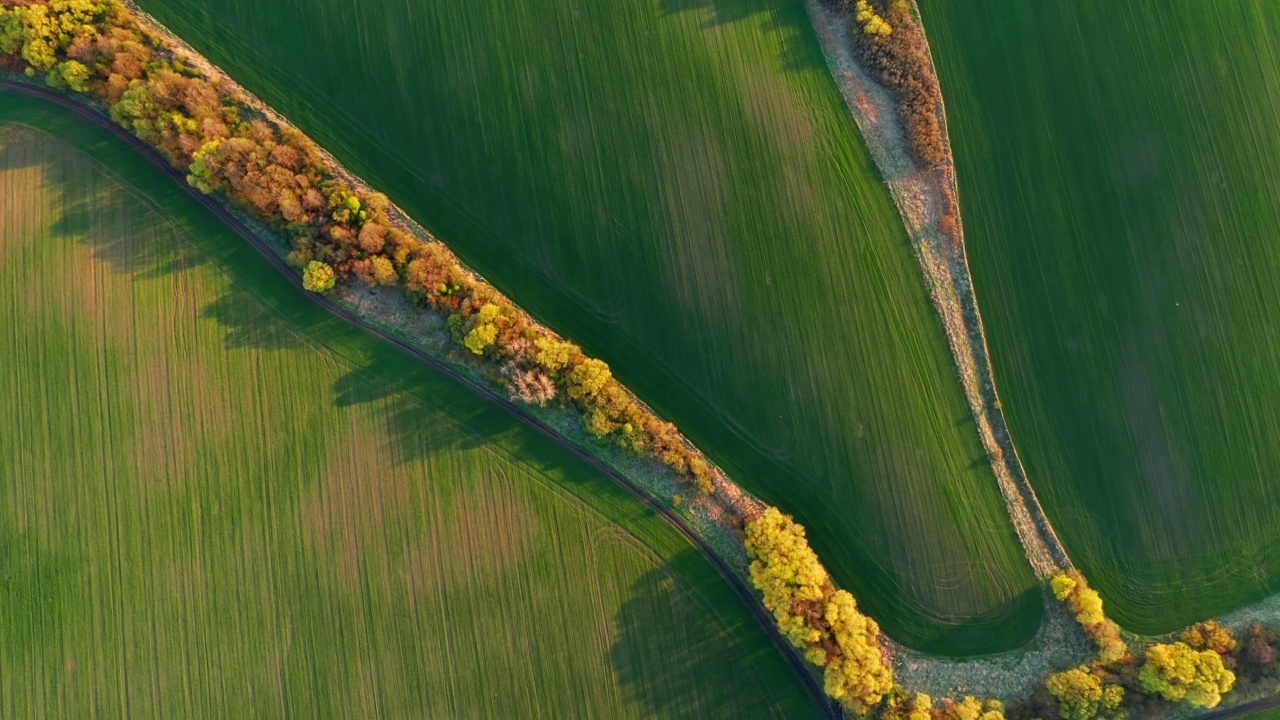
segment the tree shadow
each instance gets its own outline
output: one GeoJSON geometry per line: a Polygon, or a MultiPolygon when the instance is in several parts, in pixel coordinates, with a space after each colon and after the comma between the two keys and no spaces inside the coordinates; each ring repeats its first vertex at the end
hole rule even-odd
{"type": "Polygon", "coordinates": [[[200,318],[215,320],[225,332],[224,345],[227,350],[248,348],[265,351],[298,348],[304,343],[294,328],[271,309],[237,292],[231,291],[206,304],[200,312],[200,318]]]}
{"type": "Polygon", "coordinates": [[[376,405],[384,423],[386,451],[396,464],[414,463],[442,453],[483,447],[495,437],[502,435],[510,439],[514,420],[489,402],[442,372],[395,348],[377,343],[363,364],[353,367],[335,381],[331,389],[334,406],[340,409],[369,404],[376,405]],[[450,426],[463,426],[466,431],[460,432],[450,426]]]}
{"type": "Polygon", "coordinates": [[[765,0],[660,0],[659,11],[665,15],[673,15],[690,12],[704,12],[708,18],[704,26],[710,28],[735,23],[763,14],[769,15],[764,27],[768,32],[777,33],[781,36],[782,44],[781,57],[783,69],[788,72],[795,72],[819,69],[825,71],[827,66],[802,0],[789,3],[769,2],[765,0]]]}
{"type": "MultiPolygon", "coordinates": [[[[735,718],[741,716],[744,704],[756,702],[757,697],[743,697],[745,690],[755,690],[752,695],[763,696],[766,690],[750,673],[755,665],[750,656],[743,656],[734,636],[717,622],[699,622],[708,614],[677,580],[673,565],[680,562],[678,556],[668,565],[653,568],[634,583],[615,619],[617,636],[608,654],[608,662],[618,678],[626,701],[647,716],[667,718],[735,718]],[[733,677],[736,682],[725,682],[721,673],[733,677]],[[673,627],[684,631],[672,633],[673,627]]],[[[696,554],[690,548],[684,555],[696,554]]],[[[769,645],[762,651],[774,651],[769,645]]]]}

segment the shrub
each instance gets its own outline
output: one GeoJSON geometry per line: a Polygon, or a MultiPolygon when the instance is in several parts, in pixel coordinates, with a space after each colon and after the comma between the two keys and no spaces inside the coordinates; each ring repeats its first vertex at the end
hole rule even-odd
{"type": "Polygon", "coordinates": [[[1224,656],[1239,648],[1239,643],[1227,627],[1216,621],[1211,620],[1196,624],[1185,630],[1182,636],[1182,642],[1195,650],[1210,650],[1224,656]]]}
{"type": "Polygon", "coordinates": [[[567,378],[568,393],[571,398],[581,401],[589,400],[595,397],[611,379],[611,372],[607,364],[600,360],[591,358],[584,360],[570,371],[567,378]]]}
{"type": "Polygon", "coordinates": [[[1128,652],[1128,648],[1122,638],[1119,626],[1105,616],[1102,599],[1098,593],[1089,587],[1084,577],[1078,571],[1072,570],[1057,575],[1051,579],[1050,586],[1055,597],[1066,604],[1091,640],[1099,650],[1099,659],[1103,662],[1112,662],[1125,656],[1128,652]]]}
{"type": "Polygon", "coordinates": [[[389,286],[394,285],[399,281],[399,277],[392,262],[384,256],[378,255],[370,259],[372,276],[376,284],[383,286],[389,286]]]}
{"type": "Polygon", "coordinates": [[[303,273],[303,288],[312,292],[323,293],[333,289],[336,283],[336,275],[334,269],[329,265],[323,262],[313,260],[306,264],[303,273]]]}
{"type": "Polygon", "coordinates": [[[983,702],[971,696],[966,696],[958,701],[947,698],[942,703],[938,714],[944,720],[1004,720],[1004,705],[998,701],[990,700],[983,702]]]}
{"type": "Polygon", "coordinates": [[[1225,667],[1221,656],[1210,650],[1196,650],[1181,641],[1173,644],[1157,644],[1147,650],[1146,659],[1139,673],[1139,680],[1144,691],[1172,702],[1184,702],[1193,707],[1202,708],[1216,707],[1221,701],[1221,694],[1230,691],[1235,682],[1235,674],[1225,667]]]}
{"type": "Polygon", "coordinates": [[[554,382],[546,373],[535,369],[521,369],[513,365],[508,365],[505,371],[507,378],[508,391],[513,399],[529,404],[543,406],[556,397],[556,390],[554,382]]]}
{"type": "Polygon", "coordinates": [[[844,0],[852,5],[858,31],[853,33],[854,45],[873,79],[893,94],[910,153],[922,166],[931,167],[945,161],[947,154],[940,114],[941,93],[928,50],[927,41],[908,4],[899,0],[844,0]]]}
{"type": "Polygon", "coordinates": [[[88,91],[87,83],[90,77],[90,71],[86,66],[75,60],[68,60],[55,66],[50,72],[46,81],[49,86],[56,89],[71,90],[75,92],[84,93],[88,91]]]}
{"type": "Polygon", "coordinates": [[[1268,630],[1259,624],[1255,624],[1250,631],[1250,636],[1245,648],[1242,658],[1248,664],[1260,668],[1272,665],[1276,659],[1276,650],[1269,637],[1268,630]]]}
{"type": "Polygon", "coordinates": [[[1045,687],[1057,702],[1059,715],[1065,720],[1092,720],[1097,717],[1106,720],[1120,720],[1123,716],[1124,688],[1117,684],[1106,684],[1102,678],[1087,667],[1083,666],[1052,675],[1046,680],[1045,687]]]}

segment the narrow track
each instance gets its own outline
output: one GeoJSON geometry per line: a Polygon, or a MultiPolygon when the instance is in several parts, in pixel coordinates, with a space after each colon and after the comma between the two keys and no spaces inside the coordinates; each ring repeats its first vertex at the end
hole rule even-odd
{"type": "Polygon", "coordinates": [[[1200,716],[1195,720],[1229,720],[1246,716],[1272,709],[1280,708],[1280,696],[1274,696],[1242,705],[1213,712],[1200,716]]]}
{"type": "Polygon", "coordinates": [[[686,522],[625,476],[558,433],[548,425],[501,393],[457,372],[447,363],[396,337],[340,306],[328,297],[303,290],[300,276],[256,234],[217,200],[201,193],[187,183],[184,174],[176,169],[157,151],[112,121],[94,107],[54,90],[0,78],[0,90],[44,99],[68,109],[124,141],[167,175],[244,239],[292,283],[323,309],[436,369],[471,389],[540,432],[616,482],[632,495],[661,516],[694,546],[726,580],[756,620],[765,630],[824,714],[832,720],[842,720],[843,712],[829,701],[806,662],[775,628],[772,617],[762,605],[754,593],[686,522]]]}

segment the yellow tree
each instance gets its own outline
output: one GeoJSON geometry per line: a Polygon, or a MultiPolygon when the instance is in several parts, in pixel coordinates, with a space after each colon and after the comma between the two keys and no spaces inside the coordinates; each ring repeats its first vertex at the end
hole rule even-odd
{"type": "Polygon", "coordinates": [[[1059,713],[1064,720],[1092,720],[1096,718],[1116,718],[1124,698],[1123,686],[1106,684],[1101,677],[1093,673],[1087,667],[1083,666],[1052,675],[1047,679],[1045,687],[1058,702],[1059,713]]]}
{"type": "Polygon", "coordinates": [[[1225,667],[1221,656],[1210,650],[1196,650],[1182,642],[1168,644],[1157,644],[1148,649],[1145,662],[1139,673],[1139,681],[1146,692],[1158,695],[1169,701],[1184,702],[1194,707],[1209,708],[1217,706],[1221,701],[1221,695],[1231,690],[1235,681],[1235,674],[1225,667]]]}
{"type": "Polygon", "coordinates": [[[336,283],[336,274],[333,267],[323,262],[312,260],[305,266],[303,274],[303,288],[312,292],[322,293],[333,289],[336,283]]]}

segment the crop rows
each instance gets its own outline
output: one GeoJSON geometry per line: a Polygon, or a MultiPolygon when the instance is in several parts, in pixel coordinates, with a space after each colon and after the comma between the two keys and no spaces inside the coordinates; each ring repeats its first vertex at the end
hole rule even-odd
{"type": "Polygon", "coordinates": [[[167,179],[97,130],[36,101],[6,95],[0,117],[52,130],[59,138],[13,124],[0,131],[0,314],[11,329],[0,345],[0,411],[9,417],[0,438],[0,490],[0,604],[0,714],[8,716],[413,716],[482,717],[803,716],[814,711],[790,670],[713,570],[658,518],[562,451],[449,381],[362,336],[315,308],[167,179]]]}

